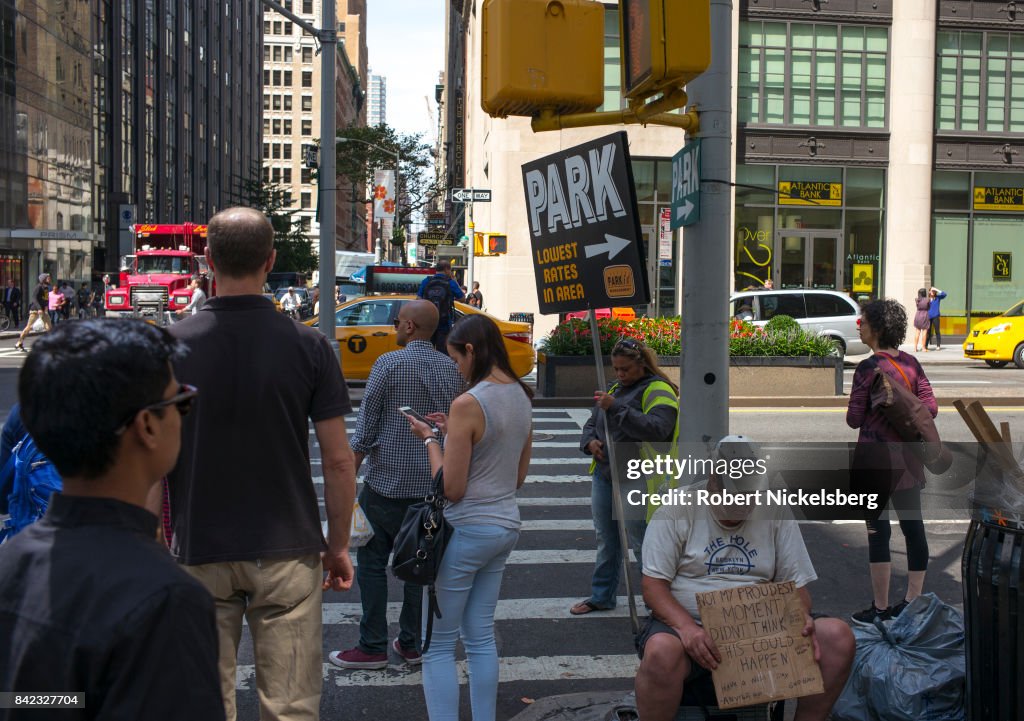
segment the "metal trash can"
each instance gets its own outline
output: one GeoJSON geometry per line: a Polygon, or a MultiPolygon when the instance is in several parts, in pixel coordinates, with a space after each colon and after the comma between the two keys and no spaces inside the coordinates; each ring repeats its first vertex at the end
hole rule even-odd
{"type": "Polygon", "coordinates": [[[965,543],[962,566],[966,634],[967,694],[967,718],[971,721],[1018,721],[1024,717],[1024,608],[1024,522],[1021,513],[977,505],[965,543]]]}

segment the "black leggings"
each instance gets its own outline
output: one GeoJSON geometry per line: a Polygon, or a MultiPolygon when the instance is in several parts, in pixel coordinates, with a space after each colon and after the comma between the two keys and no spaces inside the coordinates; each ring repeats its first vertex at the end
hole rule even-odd
{"type": "Polygon", "coordinates": [[[934,336],[937,347],[941,346],[940,320],[938,316],[930,319],[930,323],[927,336],[926,345],[931,342],[932,337],[934,336]]]}
{"type": "MultiPolygon", "coordinates": [[[[929,559],[929,552],[923,519],[904,519],[903,515],[920,515],[921,501],[919,487],[906,490],[892,492],[891,497],[892,505],[900,519],[899,524],[906,543],[908,571],[926,571],[929,559]]],[[[872,563],[886,563],[891,561],[890,551],[891,525],[888,519],[867,520],[869,560],[872,563]]]]}

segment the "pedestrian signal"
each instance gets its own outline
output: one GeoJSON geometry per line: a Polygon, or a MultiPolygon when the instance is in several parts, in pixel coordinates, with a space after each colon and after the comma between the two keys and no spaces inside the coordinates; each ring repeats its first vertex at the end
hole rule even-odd
{"type": "Polygon", "coordinates": [[[481,105],[491,117],[505,117],[511,115],[534,116],[548,110],[558,114],[593,111],[604,102],[604,3],[592,0],[484,0],[482,13],[481,105]]]}
{"type": "Polygon", "coordinates": [[[670,88],[681,87],[705,71],[711,62],[710,37],[710,0],[692,0],[688,2],[657,0],[620,0],[620,28],[623,86],[628,99],[644,99],[670,88]]]}
{"type": "Polygon", "coordinates": [[[492,234],[488,236],[488,254],[493,255],[503,254],[507,253],[507,236],[505,235],[492,234]]]}

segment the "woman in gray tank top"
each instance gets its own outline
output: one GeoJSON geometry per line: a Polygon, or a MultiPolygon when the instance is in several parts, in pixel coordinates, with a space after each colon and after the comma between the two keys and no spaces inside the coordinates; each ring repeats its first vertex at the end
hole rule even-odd
{"type": "Polygon", "coordinates": [[[435,587],[441,617],[435,621],[430,647],[423,659],[423,682],[430,721],[458,721],[459,687],[455,661],[455,645],[461,634],[469,668],[472,715],[474,721],[494,721],[498,680],[498,658],[494,635],[494,615],[506,560],[519,535],[520,520],[515,494],[524,481],[531,457],[531,393],[512,370],[502,337],[495,323],[486,316],[473,314],[457,322],[447,339],[448,350],[470,388],[452,402],[450,416],[438,413],[427,416],[445,435],[444,451],[428,425],[410,418],[411,431],[425,441],[433,473],[444,468],[444,491],[449,503],[444,515],[455,530],[444,554],[435,587]]]}

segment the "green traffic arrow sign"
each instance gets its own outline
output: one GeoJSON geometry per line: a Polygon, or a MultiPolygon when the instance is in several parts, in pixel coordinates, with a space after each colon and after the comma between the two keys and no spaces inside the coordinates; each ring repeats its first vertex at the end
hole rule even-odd
{"type": "Polygon", "coordinates": [[[686,145],[672,158],[671,229],[675,229],[696,224],[700,218],[700,190],[701,140],[698,139],[686,145]]]}

